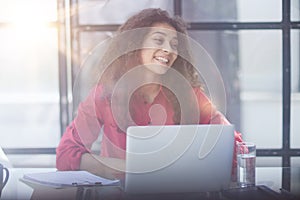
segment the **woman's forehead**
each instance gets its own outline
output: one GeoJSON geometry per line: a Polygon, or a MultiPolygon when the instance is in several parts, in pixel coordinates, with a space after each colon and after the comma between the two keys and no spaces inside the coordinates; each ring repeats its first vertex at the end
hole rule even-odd
{"type": "Polygon", "coordinates": [[[177,37],[177,33],[176,29],[172,26],[166,23],[154,23],[151,28],[150,33],[151,34],[156,33],[160,33],[168,35],[168,36],[177,37]]]}

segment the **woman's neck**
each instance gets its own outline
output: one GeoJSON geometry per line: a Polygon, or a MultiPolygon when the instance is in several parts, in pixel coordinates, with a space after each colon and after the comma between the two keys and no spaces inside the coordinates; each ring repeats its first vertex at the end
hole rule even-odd
{"type": "Polygon", "coordinates": [[[143,86],[138,90],[140,90],[139,93],[144,99],[147,103],[152,103],[156,97],[159,93],[160,91],[161,85],[157,84],[148,84],[143,86]]]}

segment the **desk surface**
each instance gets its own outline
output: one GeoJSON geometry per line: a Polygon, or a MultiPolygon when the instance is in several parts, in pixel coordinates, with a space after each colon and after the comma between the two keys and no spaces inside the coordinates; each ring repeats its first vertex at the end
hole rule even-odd
{"type": "MultiPolygon", "coordinates": [[[[28,185],[19,180],[24,174],[29,173],[45,172],[56,171],[56,168],[10,168],[10,177],[8,182],[2,192],[1,199],[67,199],[78,199],[78,195],[80,193],[81,197],[83,193],[87,193],[87,191],[83,191],[78,191],[78,188],[56,189],[42,186],[37,189],[34,189],[28,185]]],[[[300,198],[300,167],[291,168],[273,167],[257,167],[256,172],[256,185],[264,185],[279,193],[281,188],[284,188],[288,190],[293,194],[300,198]]],[[[97,194],[101,196],[101,199],[106,199],[105,197],[112,199],[120,199],[122,195],[122,189],[117,186],[103,186],[97,188],[97,194]]],[[[85,195],[89,195],[91,194],[83,194],[85,195]]],[[[85,198],[79,198],[80,200],[85,198]]]]}

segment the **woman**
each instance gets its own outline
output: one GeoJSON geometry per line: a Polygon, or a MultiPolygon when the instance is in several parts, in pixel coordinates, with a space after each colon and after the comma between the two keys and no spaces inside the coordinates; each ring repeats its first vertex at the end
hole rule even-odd
{"type": "MultiPolygon", "coordinates": [[[[131,125],[150,125],[195,124],[229,124],[225,117],[217,110],[204,93],[199,80],[199,74],[192,64],[187,41],[186,27],[180,18],[172,18],[166,11],[151,8],[143,10],[130,18],[119,28],[118,35],[111,43],[101,62],[102,67],[107,66],[100,78],[98,83],[84,102],[79,105],[77,116],[67,128],[57,149],[57,170],[85,170],[109,178],[114,178],[125,169],[124,162],[126,147],[126,128],[131,125]],[[93,155],[90,149],[93,143],[97,138],[102,127],[103,129],[103,136],[100,155],[93,155]]],[[[236,142],[242,141],[240,133],[235,132],[235,138],[236,142]]]]}

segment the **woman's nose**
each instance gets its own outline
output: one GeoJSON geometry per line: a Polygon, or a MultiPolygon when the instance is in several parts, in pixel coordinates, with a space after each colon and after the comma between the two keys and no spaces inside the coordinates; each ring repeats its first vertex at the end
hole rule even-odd
{"type": "Polygon", "coordinates": [[[162,50],[166,53],[172,53],[173,51],[170,44],[166,43],[165,43],[162,48],[162,50]]]}

